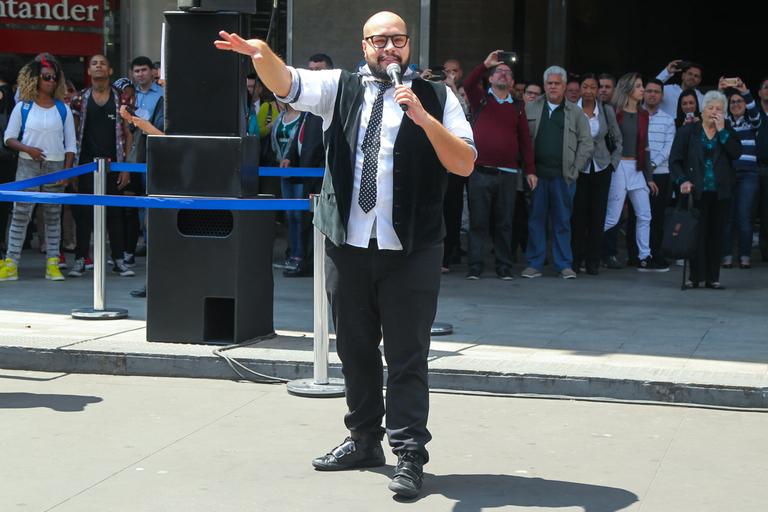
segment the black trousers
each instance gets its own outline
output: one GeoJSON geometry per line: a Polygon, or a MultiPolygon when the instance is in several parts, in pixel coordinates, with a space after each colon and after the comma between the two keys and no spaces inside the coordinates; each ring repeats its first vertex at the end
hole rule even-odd
{"type": "Polygon", "coordinates": [[[572,218],[572,237],[571,241],[574,267],[581,266],[583,262],[589,267],[598,268],[600,261],[603,233],[612,173],[610,168],[596,173],[580,173],[577,182],[572,218]]]}
{"type": "Polygon", "coordinates": [[[431,327],[436,313],[441,274],[440,269],[443,253],[442,244],[414,251],[409,256],[400,251],[378,250],[374,239],[368,248],[358,248],[346,245],[338,248],[329,242],[326,247],[326,286],[337,335],[337,353],[341,359],[345,383],[348,412],[345,416],[345,424],[354,438],[367,437],[383,438],[381,423],[386,411],[386,430],[393,452],[417,451],[428,458],[425,446],[432,438],[427,428],[429,405],[427,356],[429,351],[431,327]],[[379,346],[384,337],[384,355],[388,369],[386,403],[382,397],[383,368],[379,346]]]}
{"type": "Polygon", "coordinates": [[[458,256],[460,252],[460,237],[461,221],[463,212],[464,192],[467,182],[467,178],[449,172],[448,179],[448,183],[444,199],[444,206],[443,211],[446,228],[446,236],[444,242],[444,251],[443,266],[449,266],[454,257],[458,256]]]}
{"type": "Polygon", "coordinates": [[[521,254],[525,255],[528,238],[528,213],[530,205],[530,196],[523,191],[518,191],[515,203],[515,209],[513,221],[513,229],[511,247],[511,253],[514,259],[519,247],[521,254]]]}
{"type": "MultiPolygon", "coordinates": [[[[93,230],[93,206],[73,205],[72,212],[76,230],[76,239],[75,258],[87,258],[90,252],[91,234],[93,230]]],[[[126,240],[125,215],[123,207],[106,207],[106,215],[107,233],[109,237],[110,255],[113,260],[122,259],[126,240]]],[[[79,177],[78,184],[78,193],[85,194],[93,194],[93,175],[87,174],[79,177]]],[[[117,173],[110,173],[107,180],[107,195],[119,195],[120,193],[117,188],[117,173]]]]}
{"type": "Polygon", "coordinates": [[[690,260],[690,280],[694,282],[704,281],[708,283],[719,282],[720,266],[722,254],[725,225],[728,219],[731,205],[731,199],[718,200],[717,192],[703,192],[700,199],[694,201],[694,205],[699,211],[699,228],[698,245],[696,257],[690,260]]]}
{"type": "MultiPolygon", "coordinates": [[[[307,269],[311,268],[313,264],[314,254],[314,236],[313,213],[308,211],[303,211],[301,217],[301,230],[302,242],[304,250],[304,258],[301,263],[307,269]]],[[[320,193],[322,182],[322,178],[308,178],[304,180],[304,193],[307,198],[311,195],[320,193]]]]}
{"type": "Polygon", "coordinates": [[[761,165],[758,167],[759,173],[759,178],[758,215],[760,228],[759,241],[760,250],[763,261],[768,261],[768,166],[761,165]]]}
{"type": "Polygon", "coordinates": [[[470,227],[469,236],[468,265],[472,268],[482,271],[484,265],[485,253],[484,241],[490,230],[491,218],[493,221],[493,243],[495,259],[495,266],[497,271],[512,267],[512,242],[513,222],[519,177],[517,173],[498,171],[492,175],[478,166],[469,178],[468,187],[468,199],[470,227]]]}
{"type": "Polygon", "coordinates": [[[650,235],[649,243],[652,257],[658,261],[662,259],[661,252],[661,246],[663,238],[664,223],[666,210],[670,205],[672,190],[672,184],[670,174],[658,174],[653,176],[653,180],[658,187],[659,191],[657,196],[650,195],[651,216],[650,235]]]}

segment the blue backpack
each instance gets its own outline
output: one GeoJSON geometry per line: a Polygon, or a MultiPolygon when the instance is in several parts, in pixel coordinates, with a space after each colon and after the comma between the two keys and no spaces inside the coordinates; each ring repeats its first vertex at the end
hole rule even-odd
{"type": "MultiPolygon", "coordinates": [[[[21,128],[17,140],[21,142],[28,117],[34,101],[26,101],[22,103],[21,112],[21,128]]],[[[61,118],[63,126],[66,126],[67,109],[63,101],[56,99],[55,104],[61,118]]]]}

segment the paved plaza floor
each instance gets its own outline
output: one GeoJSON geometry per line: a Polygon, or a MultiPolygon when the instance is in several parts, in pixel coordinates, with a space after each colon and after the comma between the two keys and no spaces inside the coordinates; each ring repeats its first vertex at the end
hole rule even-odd
{"type": "MultiPolygon", "coordinates": [[[[555,277],[550,267],[541,279],[502,281],[489,272],[479,281],[465,281],[462,266],[443,278],[437,321],[452,323],[454,334],[433,338],[430,366],[433,387],[509,393],[586,396],[768,408],[768,264],[756,263],[752,270],[723,270],[722,279],[728,290],[679,290],[681,268],[662,274],[640,273],[633,269],[602,271],[598,277],[582,275],[570,282],[555,277]]],[[[145,342],[146,300],[131,298],[128,292],[144,283],[144,258],[139,258],[135,278],[107,275],[107,305],[128,308],[130,319],[110,322],[84,322],[69,318],[70,309],[92,305],[92,274],[58,283],[43,280],[43,258],[27,250],[21,264],[19,282],[0,283],[0,368],[169,376],[231,378],[236,375],[214,354],[212,346],[145,342]]],[[[311,376],[312,348],[312,278],[286,279],[275,269],[275,324],[279,337],[228,352],[254,368],[288,378],[311,376]]],[[[338,359],[331,353],[332,374],[338,374],[338,359]]],[[[216,272],[213,268],[200,261],[200,272],[216,272]]]]}
{"type": "Polygon", "coordinates": [[[522,511],[595,512],[763,512],[768,501],[768,438],[768,413],[684,407],[431,393],[430,427],[433,434],[422,497],[412,502],[397,501],[386,487],[396,458],[388,452],[386,468],[338,473],[315,473],[309,462],[343,440],[344,399],[312,399],[290,396],[282,386],[199,379],[64,374],[0,370],[0,447],[0,510],[23,512],[220,512],[249,511],[344,512],[404,510],[438,512],[522,511]]]}

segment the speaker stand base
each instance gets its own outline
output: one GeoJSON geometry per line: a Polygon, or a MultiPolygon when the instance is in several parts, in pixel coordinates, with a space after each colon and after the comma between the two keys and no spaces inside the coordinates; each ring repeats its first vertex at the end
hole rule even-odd
{"type": "Polygon", "coordinates": [[[287,383],[287,389],[289,393],[297,396],[308,397],[326,398],[341,397],[345,395],[344,383],[343,379],[330,378],[328,384],[315,384],[313,379],[300,379],[291,381],[287,383]]]}
{"type": "Polygon", "coordinates": [[[124,319],[128,317],[128,310],[120,308],[106,308],[102,310],[98,310],[93,308],[81,308],[77,309],[72,309],[71,314],[72,318],[84,320],[107,320],[124,319]]]}

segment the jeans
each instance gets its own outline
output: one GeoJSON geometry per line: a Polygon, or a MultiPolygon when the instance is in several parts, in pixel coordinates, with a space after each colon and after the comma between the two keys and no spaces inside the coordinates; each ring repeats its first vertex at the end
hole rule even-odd
{"type": "Polygon", "coordinates": [[[738,238],[738,255],[742,258],[750,258],[752,246],[752,214],[759,188],[759,178],[757,172],[738,171],[736,175],[736,185],[727,222],[725,226],[723,256],[732,258],[734,242],[734,228],[738,238]]]}
{"type": "Polygon", "coordinates": [[[541,271],[543,267],[547,246],[547,219],[551,222],[553,233],[553,258],[557,272],[572,268],[573,261],[571,246],[571,217],[573,206],[573,200],[576,189],[576,182],[569,184],[561,177],[556,178],[539,178],[537,186],[532,194],[531,209],[529,217],[529,235],[526,253],[529,266],[541,271]]]}
{"type": "Polygon", "coordinates": [[[496,174],[488,174],[482,171],[475,170],[469,178],[468,189],[468,196],[470,216],[468,263],[470,268],[482,271],[485,253],[484,248],[484,240],[488,234],[491,215],[494,220],[494,228],[493,239],[497,271],[503,268],[508,269],[512,266],[511,247],[515,203],[517,192],[518,174],[500,171],[496,174]]]}
{"type": "MultiPolygon", "coordinates": [[[[304,250],[302,236],[302,212],[295,210],[285,211],[288,228],[288,234],[290,254],[291,258],[303,259],[304,255],[304,250]]],[[[283,199],[304,199],[304,184],[300,181],[294,181],[294,178],[281,178],[281,190],[283,199]]]]}

